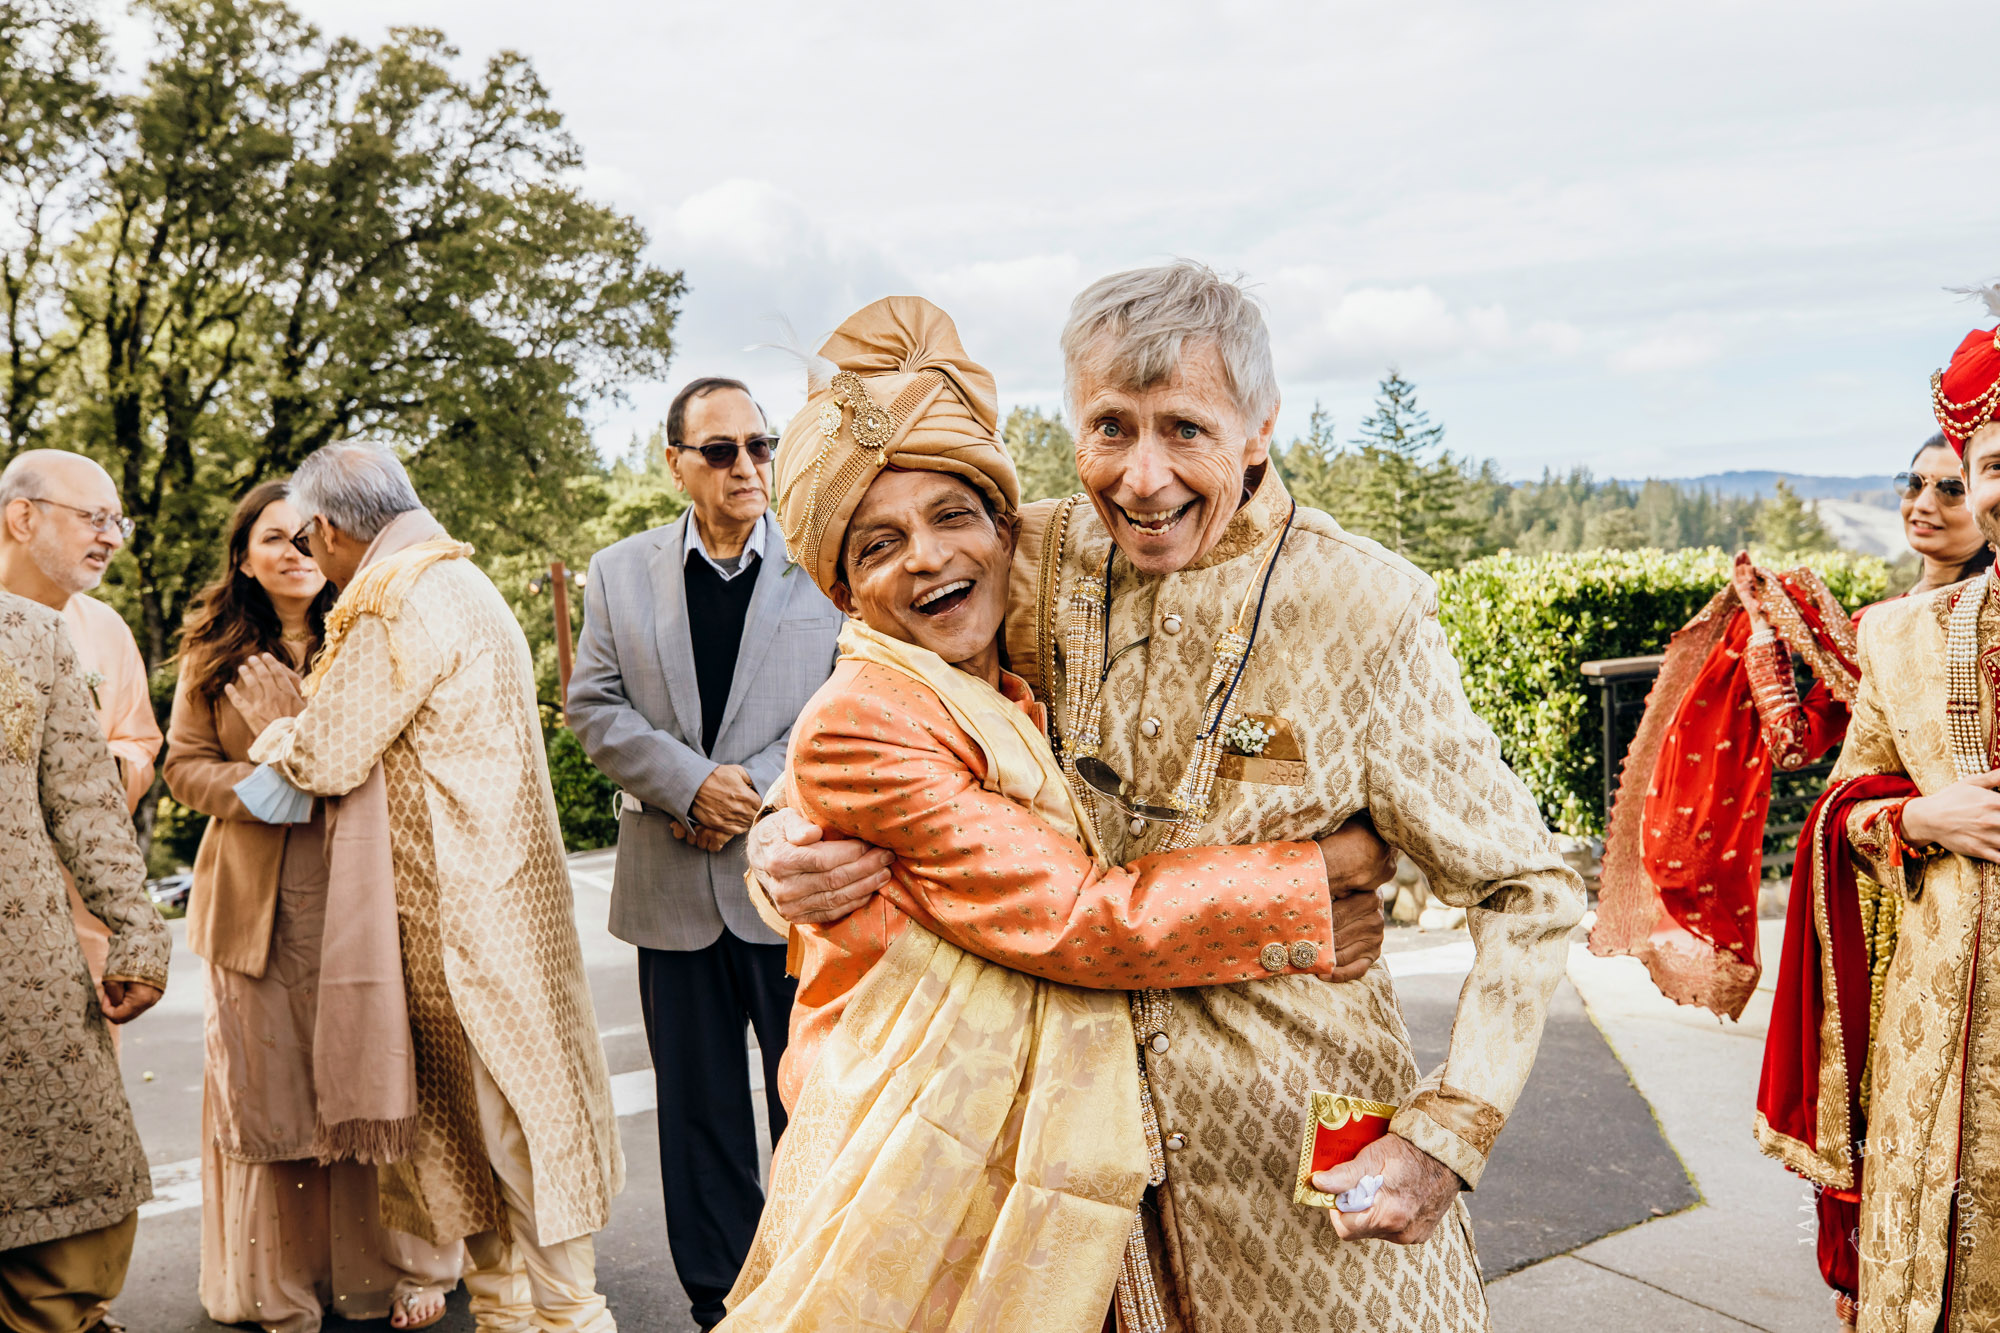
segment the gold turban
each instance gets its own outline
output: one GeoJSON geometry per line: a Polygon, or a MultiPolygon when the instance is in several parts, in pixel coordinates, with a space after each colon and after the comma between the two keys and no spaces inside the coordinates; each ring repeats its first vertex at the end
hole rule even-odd
{"type": "Polygon", "coordinates": [[[1015,468],[998,435],[996,389],[992,374],[967,356],[950,316],[922,297],[896,296],[877,301],[852,315],[830,336],[808,368],[808,401],[782,433],[776,464],[777,509],[790,557],[829,592],[837,580],[846,527],[869,484],[884,469],[946,471],[976,485],[1004,516],[1018,506],[1019,486],[1015,468]]]}

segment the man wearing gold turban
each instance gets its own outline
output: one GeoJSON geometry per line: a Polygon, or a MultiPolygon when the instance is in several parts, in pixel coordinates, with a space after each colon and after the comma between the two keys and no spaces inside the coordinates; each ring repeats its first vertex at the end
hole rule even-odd
{"type": "Polygon", "coordinates": [[[835,670],[792,729],[790,800],[816,823],[896,852],[895,874],[877,903],[836,923],[791,932],[799,994],[778,1086],[795,1119],[774,1159],[770,1200],[731,1303],[731,1328],[927,1327],[948,1316],[956,1327],[1013,1327],[1008,1311],[1032,1307],[1040,1333],[1098,1333],[1123,1270],[1142,1270],[1147,1248],[1137,1209],[1151,1173],[1134,1044],[1129,988],[1241,981],[1266,974],[1242,921],[1270,921],[1311,943],[1288,965],[1324,978],[1335,970],[1333,894],[1314,841],[1168,851],[1117,868],[1105,861],[1081,793],[1062,772],[1026,683],[999,665],[1019,493],[1013,464],[996,436],[992,378],[964,354],[948,316],[917,297],[878,301],[846,321],[813,364],[814,399],[787,432],[776,483],[788,546],[832,600],[849,613],[835,670]]]}
{"type": "MultiPolygon", "coordinates": [[[[1435,893],[1466,909],[1477,952],[1442,1067],[1420,1077],[1385,969],[1341,985],[1312,974],[1323,944],[1274,912],[1246,910],[1221,940],[1164,913],[1146,954],[1254,963],[1247,973],[1183,977],[1179,989],[1134,989],[1129,1000],[1142,1092],[1160,1130],[1139,1255],[1119,1279],[1121,1328],[1484,1329],[1488,1320],[1460,1188],[1473,1188],[1528,1072],[1583,898],[1528,794],[1467,702],[1436,616],[1435,587],[1418,569],[1293,502],[1267,458],[1279,402],[1262,315],[1240,289],[1198,265],[1181,263],[1104,278],[1077,298],[1063,340],[1084,494],[1023,509],[1009,579],[1005,658],[1049,706],[1062,772],[1095,844],[1117,865],[1192,849],[1314,838],[1362,813],[1426,872],[1435,893]],[[1397,1107],[1389,1132],[1348,1163],[1298,1181],[1312,1089],[1397,1107]],[[1366,1177],[1380,1178],[1372,1204],[1322,1221],[1293,1199],[1354,1188],[1366,1177]]],[[[820,451],[780,507],[802,519],[796,556],[819,576],[840,558],[817,521],[880,463],[871,454],[942,386],[870,385],[865,372],[832,381],[808,408],[861,447],[820,451]]],[[[780,909],[800,919],[831,917],[824,891],[873,863],[841,841],[818,842],[801,814],[783,810],[753,831],[749,860],[780,909]]],[[[1032,884],[1016,899],[1005,844],[988,852],[991,935],[1005,938],[1039,903],[1032,884]]],[[[977,848],[975,822],[950,828],[977,848]]]]}

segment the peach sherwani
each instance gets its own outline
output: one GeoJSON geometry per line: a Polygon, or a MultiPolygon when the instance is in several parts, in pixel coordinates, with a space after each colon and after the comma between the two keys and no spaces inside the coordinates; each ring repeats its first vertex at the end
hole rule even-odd
{"type": "MultiPolygon", "coordinates": [[[[1271,932],[1319,944],[1311,967],[1285,970],[1325,977],[1333,968],[1332,927],[1324,863],[1312,841],[1200,848],[1139,858],[1127,866],[1102,868],[1078,844],[1025,807],[983,786],[989,774],[981,749],[932,691],[890,667],[844,658],[793,729],[792,779],[795,804],[815,824],[897,853],[890,887],[840,923],[793,930],[790,963],[800,979],[789,1046],[781,1066],[781,1091],[788,1106],[795,1102],[822,1042],[838,1023],[850,993],[911,920],[966,951],[1048,980],[1096,989],[1214,985],[1267,977],[1257,950],[1271,932]]],[[[1003,672],[1002,692],[1042,728],[1044,713],[1019,677],[1003,672]]]]}

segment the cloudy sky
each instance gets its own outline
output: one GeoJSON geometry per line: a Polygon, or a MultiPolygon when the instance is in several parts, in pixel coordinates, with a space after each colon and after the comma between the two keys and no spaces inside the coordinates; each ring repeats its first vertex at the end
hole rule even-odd
{"type": "Polygon", "coordinates": [[[779,315],[812,340],[864,302],[899,290],[932,297],[955,315],[970,351],[995,369],[1005,403],[1058,405],[1056,337],[1070,296],[1096,275],[1184,254],[1249,276],[1269,306],[1290,435],[1320,400],[1350,436],[1386,366],[1400,365],[1456,450],[1497,460],[1514,477],[1581,463],[1606,476],[1684,476],[1731,468],[1879,474],[1898,467],[1929,426],[1928,377],[1982,312],[1942,289],[2000,276],[2000,4],[1830,0],[1529,0],[1028,2],[827,4],[597,0],[293,0],[324,28],[378,40],[391,22],[442,27],[472,59],[509,47],[531,56],[587,156],[586,187],[647,225],[658,263],[683,270],[690,285],[672,377],[600,412],[599,441],[612,449],[661,416],[677,383],[700,373],[740,374],[779,415],[802,397],[791,363],[744,347],[773,337],[779,315]]]}

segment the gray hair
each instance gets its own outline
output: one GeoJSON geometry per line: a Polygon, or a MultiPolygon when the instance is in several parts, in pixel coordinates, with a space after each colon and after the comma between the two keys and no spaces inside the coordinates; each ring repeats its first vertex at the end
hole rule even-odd
{"type": "Polygon", "coordinates": [[[304,522],[317,515],[349,537],[370,542],[397,516],[423,507],[400,461],[387,446],[368,442],[352,441],[325,445],[304,459],[291,479],[290,500],[304,522]]]}
{"type": "Polygon", "coordinates": [[[1075,298],[1060,339],[1065,361],[1065,396],[1073,419],[1080,410],[1077,395],[1081,373],[1106,375],[1123,386],[1140,390],[1174,376],[1188,347],[1215,346],[1231,391],[1250,431],[1255,431],[1280,402],[1268,332],[1260,304],[1240,285],[1197,262],[1179,259],[1171,264],[1117,273],[1094,282],[1075,298]]]}

